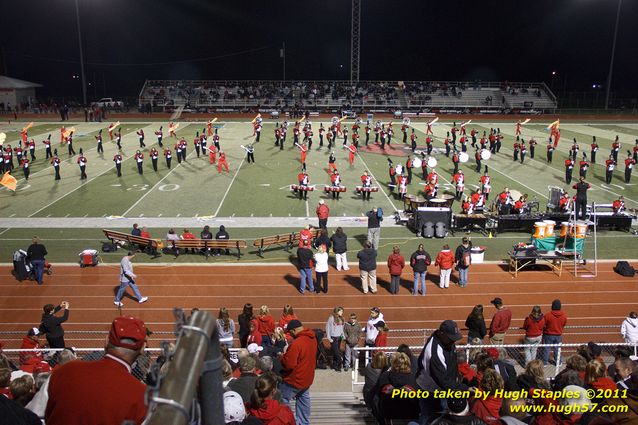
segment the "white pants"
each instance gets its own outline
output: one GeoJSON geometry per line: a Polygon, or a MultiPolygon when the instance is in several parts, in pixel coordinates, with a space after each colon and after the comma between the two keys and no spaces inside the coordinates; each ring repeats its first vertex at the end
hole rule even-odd
{"type": "Polygon", "coordinates": [[[441,269],[440,272],[440,285],[439,283],[440,288],[448,288],[449,286],[450,281],[450,277],[452,269],[451,268],[449,269],[441,269]]]}
{"type": "Polygon", "coordinates": [[[348,264],[347,262],[346,253],[341,253],[343,254],[335,254],[336,260],[336,269],[339,270],[349,270],[348,264]]]}

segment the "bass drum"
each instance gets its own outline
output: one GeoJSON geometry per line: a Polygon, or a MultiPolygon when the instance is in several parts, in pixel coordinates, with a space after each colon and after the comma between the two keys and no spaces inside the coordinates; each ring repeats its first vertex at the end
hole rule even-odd
{"type": "Polygon", "coordinates": [[[469,155],[465,152],[461,152],[459,155],[459,160],[461,163],[465,163],[469,161],[469,155]]]}
{"type": "Polygon", "coordinates": [[[412,168],[421,168],[422,166],[422,160],[419,158],[415,158],[412,163],[412,168]]]}
{"type": "Polygon", "coordinates": [[[438,161],[433,157],[429,157],[427,161],[427,166],[430,168],[434,168],[438,165],[438,161]]]}
{"type": "Polygon", "coordinates": [[[481,150],[481,155],[480,153],[481,159],[486,161],[490,159],[491,157],[491,153],[489,150],[485,149],[481,150]]]}

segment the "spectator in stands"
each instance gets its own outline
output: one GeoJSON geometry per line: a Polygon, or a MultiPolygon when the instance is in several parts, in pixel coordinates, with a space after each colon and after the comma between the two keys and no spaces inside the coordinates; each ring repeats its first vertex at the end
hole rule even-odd
{"type": "Polygon", "coordinates": [[[493,368],[502,376],[504,383],[504,388],[508,391],[518,391],[519,389],[517,382],[517,374],[513,363],[507,359],[506,351],[504,349],[488,348],[486,351],[488,355],[492,358],[493,368]]]}
{"type": "MultiPolygon", "coordinates": [[[[324,294],[328,292],[328,272],[329,268],[328,263],[328,253],[326,249],[324,244],[318,246],[317,251],[314,255],[315,266],[316,282],[315,290],[318,295],[322,290],[324,294]]],[[[325,229],[321,231],[325,233],[325,229]]],[[[314,241],[316,242],[319,238],[314,241]]]]}
{"type": "MultiPolygon", "coordinates": [[[[555,299],[552,303],[552,311],[545,314],[545,325],[543,331],[543,344],[560,344],[562,341],[562,335],[567,321],[567,317],[561,309],[561,302],[559,299],[555,299]]],[[[545,347],[544,349],[543,360],[545,364],[549,364],[550,351],[553,347],[545,347]]],[[[559,348],[558,345],[553,348],[553,363],[556,364],[558,357],[559,348]]]]}
{"type": "Polygon", "coordinates": [[[315,291],[312,273],[312,268],[313,254],[310,249],[309,240],[304,240],[302,245],[297,251],[297,257],[299,262],[300,280],[300,284],[299,291],[303,296],[307,285],[311,291],[315,291]]]}
{"type": "Polygon", "coordinates": [[[565,369],[558,373],[554,379],[552,385],[553,389],[561,389],[568,385],[575,385],[584,386],[585,372],[587,363],[586,359],[582,356],[578,354],[574,354],[567,358],[565,369]],[[566,377],[570,372],[575,374],[576,381],[573,377],[566,377]]]}
{"type": "Polygon", "coordinates": [[[253,417],[247,416],[245,406],[245,404],[240,395],[233,391],[226,391],[223,395],[224,423],[227,424],[246,424],[252,423],[254,422],[248,422],[254,420],[261,425],[261,421],[253,417]]]}
{"type": "Polygon", "coordinates": [[[179,256],[179,250],[175,245],[175,241],[179,241],[180,237],[175,233],[174,229],[169,229],[169,230],[166,236],[167,244],[167,246],[171,248],[176,256],[179,256]]]}
{"type": "Polygon", "coordinates": [[[394,245],[392,254],[390,254],[387,260],[387,264],[391,278],[390,287],[390,294],[398,294],[400,286],[401,275],[402,271],[405,266],[405,259],[400,253],[400,248],[394,245]]]}
{"type": "Polygon", "coordinates": [[[121,423],[125,421],[132,421],[137,424],[141,423],[146,414],[146,406],[144,401],[145,385],[131,375],[131,366],[144,351],[147,336],[145,324],[140,320],[132,317],[118,317],[113,322],[110,330],[104,358],[97,361],[72,361],[58,368],[49,381],[49,398],[45,416],[47,425],[70,425],[84,423],[121,423]]]}
{"type": "Polygon", "coordinates": [[[262,337],[262,346],[269,346],[273,344],[271,338],[273,334],[275,329],[275,325],[273,317],[270,314],[269,309],[267,305],[263,305],[260,307],[260,311],[257,317],[258,330],[262,337]]]}
{"type": "MultiPolygon", "coordinates": [[[[278,378],[272,373],[266,373],[257,378],[251,397],[250,401],[247,405],[249,414],[261,420],[266,425],[272,424],[275,425],[295,425],[295,418],[288,405],[282,404],[275,400],[275,396],[277,392],[278,378]]],[[[299,405],[301,401],[297,399],[297,424],[309,423],[309,417],[310,411],[308,405],[308,418],[301,420],[299,416],[300,410],[299,405]]],[[[310,402],[308,396],[308,403],[310,402]]]]}
{"type": "Polygon", "coordinates": [[[140,234],[141,237],[150,239],[151,237],[151,235],[147,228],[148,227],[142,227],[140,234]]]}
{"type": "MultiPolygon", "coordinates": [[[[46,408],[48,401],[48,390],[50,374],[37,374],[36,379],[36,383],[42,377],[39,375],[48,375],[46,380],[26,407],[28,409],[40,417],[44,418],[46,408]]],[[[66,348],[60,352],[57,358],[57,363],[56,368],[61,366],[69,362],[77,359],[77,356],[72,348],[66,348]]]]}
{"type": "Polygon", "coordinates": [[[533,307],[532,311],[525,319],[522,327],[525,331],[524,345],[526,343],[525,352],[525,362],[528,363],[537,357],[538,346],[542,339],[543,330],[545,326],[545,319],[539,305],[533,307]]]}
{"type": "Polygon", "coordinates": [[[473,414],[475,413],[470,412],[468,400],[464,398],[452,398],[447,401],[448,410],[430,424],[435,425],[485,425],[484,421],[473,414]]]}
{"type": "Polygon", "coordinates": [[[251,344],[257,344],[258,346],[262,346],[263,340],[262,334],[258,329],[258,323],[256,319],[249,322],[249,334],[246,341],[247,346],[251,344]]]}
{"type": "Polygon", "coordinates": [[[295,315],[293,307],[289,304],[286,304],[283,309],[282,315],[278,323],[278,326],[283,329],[286,329],[288,323],[292,320],[298,319],[299,318],[295,315]]]}
{"type": "MultiPolygon", "coordinates": [[[[457,363],[455,342],[463,338],[455,321],[449,320],[444,320],[439,327],[427,340],[419,357],[417,383],[422,390],[431,392],[439,389],[468,391],[468,386],[457,380],[458,367],[457,363]]],[[[439,412],[445,409],[446,399],[428,398],[419,398],[420,410],[419,423],[426,424],[438,416],[439,412]]]]}
{"type": "Polygon", "coordinates": [[[353,359],[354,348],[358,346],[362,331],[360,323],[358,322],[356,313],[351,313],[349,317],[349,321],[344,324],[344,336],[346,344],[345,349],[345,354],[344,371],[348,371],[348,369],[354,367],[354,357],[353,359]]]}
{"type": "Polygon", "coordinates": [[[224,358],[222,361],[222,371],[223,383],[222,381],[224,391],[228,391],[228,385],[231,381],[235,379],[233,376],[233,370],[231,365],[229,361],[224,358]]]}
{"type": "Polygon", "coordinates": [[[431,258],[429,253],[424,250],[423,244],[419,244],[417,250],[410,256],[410,264],[413,270],[414,280],[412,295],[418,295],[419,284],[420,282],[422,296],[426,296],[426,280],[427,268],[431,263],[431,258]]]}
{"type": "Polygon", "coordinates": [[[11,398],[11,394],[9,389],[9,385],[11,381],[11,369],[2,367],[4,368],[0,368],[0,396],[3,396],[7,398],[11,398]]]}
{"type": "Polygon", "coordinates": [[[138,227],[138,224],[136,223],[134,223],[131,231],[131,235],[134,236],[140,237],[141,235],[141,231],[138,227]]]}
{"type": "Polygon", "coordinates": [[[458,281],[460,287],[466,287],[467,285],[469,268],[471,264],[471,247],[472,247],[470,239],[466,237],[464,237],[461,244],[456,248],[455,253],[455,263],[457,268],[459,272],[459,283],[458,281]]]}
{"type": "Polygon", "coordinates": [[[395,419],[416,420],[419,415],[419,404],[417,398],[410,398],[392,397],[392,391],[403,389],[407,391],[413,391],[417,389],[417,384],[415,378],[411,370],[411,363],[409,358],[405,353],[395,352],[390,358],[390,369],[381,373],[375,388],[375,392],[378,399],[378,404],[376,414],[379,423],[385,423],[385,419],[395,419]]]}
{"type": "Polygon", "coordinates": [[[238,392],[245,403],[249,403],[253,391],[255,387],[255,383],[258,377],[255,370],[256,368],[256,360],[251,356],[240,359],[239,364],[239,368],[241,373],[239,377],[229,382],[227,387],[232,391],[238,392]]]}
{"type": "Polygon", "coordinates": [[[45,262],[45,257],[48,253],[45,246],[41,244],[37,236],[33,236],[32,240],[32,244],[28,247],[27,252],[27,256],[34,268],[35,276],[36,280],[39,285],[43,285],[43,277],[45,262]]]}
{"type": "Polygon", "coordinates": [[[235,331],[235,325],[234,321],[230,318],[228,310],[226,307],[221,307],[219,311],[217,322],[217,327],[219,331],[219,339],[220,343],[225,344],[228,348],[232,348],[233,344],[233,340],[235,331]]]}
{"type": "Polygon", "coordinates": [[[368,347],[374,347],[375,345],[376,338],[378,334],[378,330],[376,327],[376,323],[384,321],[384,317],[379,307],[373,307],[371,309],[369,318],[366,325],[365,346],[368,347]]]}
{"type": "Polygon", "coordinates": [[[544,366],[542,361],[538,359],[533,359],[526,364],[525,368],[525,372],[517,377],[517,383],[521,390],[531,390],[532,388],[545,389],[550,389],[549,385],[544,375],[544,366]]]}
{"type": "MultiPolygon", "coordinates": [[[[617,389],[616,383],[606,375],[606,368],[604,364],[596,360],[592,360],[587,364],[585,372],[585,389],[604,390],[611,390],[613,391],[617,389]]],[[[592,399],[592,401],[599,403],[603,402],[608,397],[603,397],[601,390],[600,396],[592,399]]]]}
{"type": "MultiPolygon", "coordinates": [[[[377,337],[376,335],[374,346],[377,347],[387,347],[388,343],[387,341],[389,329],[384,321],[379,321],[374,325],[377,331],[377,337]]],[[[380,351],[374,351],[373,354],[374,354],[380,351]]]]}
{"type": "Polygon", "coordinates": [[[449,288],[450,278],[451,272],[455,262],[454,254],[452,254],[448,245],[446,243],[442,249],[437,256],[435,261],[435,265],[439,266],[440,270],[440,277],[439,288],[449,288]]]}
{"type": "Polygon", "coordinates": [[[341,342],[344,338],[344,330],[343,307],[335,307],[327,320],[326,327],[326,337],[331,345],[332,356],[333,358],[332,368],[336,371],[341,372],[343,361],[343,355],[340,348],[341,346],[341,342]]]}
{"type": "Polygon", "coordinates": [[[631,344],[638,344],[638,312],[631,311],[628,316],[623,322],[621,326],[621,334],[626,343],[631,344]]]}
{"type": "Polygon", "coordinates": [[[388,364],[387,358],[384,352],[378,352],[372,357],[372,361],[367,364],[363,371],[363,373],[365,380],[362,394],[366,405],[371,409],[374,401],[375,395],[374,389],[381,374],[387,368],[388,364]]]}
{"type": "Polygon", "coordinates": [[[342,227],[338,227],[335,232],[331,238],[332,248],[335,254],[336,260],[336,267],[337,271],[344,270],[349,270],[349,268],[346,256],[347,250],[347,235],[343,231],[342,227]]]}
{"type": "Polygon", "coordinates": [[[39,337],[40,333],[39,329],[34,327],[28,330],[27,335],[24,336],[20,348],[29,351],[20,352],[19,359],[21,365],[30,362],[34,358],[38,362],[45,360],[40,350],[42,347],[40,344],[39,337]]]}
{"type": "MultiPolygon", "coordinates": [[[[188,229],[184,229],[182,234],[180,237],[180,239],[185,240],[195,240],[196,238],[194,234],[188,229]]],[[[196,250],[193,248],[189,250],[191,253],[195,253],[196,250]]],[[[188,251],[188,250],[189,249],[185,250],[188,251]]]]}
{"type": "Polygon", "coordinates": [[[413,355],[412,351],[407,344],[403,343],[398,346],[397,351],[397,352],[405,354],[410,359],[412,372],[415,377],[418,370],[418,362],[417,358],[413,355]]]}
{"type": "Polygon", "coordinates": [[[376,266],[377,251],[373,247],[370,241],[366,241],[363,246],[362,250],[358,252],[357,257],[359,261],[360,276],[362,285],[362,290],[364,294],[368,294],[368,288],[373,295],[377,292],[377,285],[376,266]]]}
{"type": "Polygon", "coordinates": [[[497,310],[492,319],[489,330],[490,343],[496,345],[502,345],[506,334],[510,326],[512,314],[510,310],[503,305],[503,301],[500,297],[496,297],[491,302],[497,310]]]}
{"type": "MultiPolygon", "coordinates": [[[[224,225],[220,225],[219,230],[216,234],[215,237],[216,240],[229,240],[230,236],[226,229],[224,225]]],[[[221,255],[222,251],[220,250],[216,251],[217,256],[221,255]]],[[[224,255],[229,255],[229,250],[227,249],[223,251],[226,254],[224,255]]]]}
{"type": "Polygon", "coordinates": [[[485,336],[487,332],[486,326],[483,314],[483,306],[479,304],[475,305],[472,311],[468,316],[465,322],[465,325],[468,329],[468,344],[482,344],[485,336]]]}
{"type": "Polygon", "coordinates": [[[625,389],[629,389],[631,376],[635,369],[638,373],[638,369],[636,364],[633,360],[628,357],[624,357],[615,360],[614,367],[616,372],[615,374],[617,378],[617,387],[621,390],[625,389]]]}
{"type": "Polygon", "coordinates": [[[9,388],[11,395],[11,399],[17,403],[21,406],[24,407],[30,402],[33,397],[33,393],[34,381],[31,375],[25,375],[15,379],[9,384],[9,388]]]}
{"type": "Polygon", "coordinates": [[[326,229],[319,229],[315,238],[312,242],[312,247],[316,249],[317,249],[322,246],[323,246],[325,252],[328,252],[331,247],[331,241],[329,237],[326,229]]]}
{"type": "Polygon", "coordinates": [[[308,425],[310,422],[311,402],[309,393],[309,389],[313,382],[316,364],[317,342],[314,332],[309,329],[304,329],[302,323],[298,320],[293,320],[287,325],[287,330],[295,340],[290,344],[281,358],[283,369],[282,373],[283,377],[283,382],[281,388],[282,399],[286,405],[290,405],[290,402],[294,397],[296,401],[296,408],[295,417],[298,425],[308,425]]]}
{"type": "Polygon", "coordinates": [[[458,370],[459,376],[462,382],[468,386],[472,385],[477,382],[477,373],[468,362],[467,355],[464,350],[459,350],[456,354],[457,358],[458,370]]]}
{"type": "Polygon", "coordinates": [[[504,384],[503,379],[500,374],[493,369],[487,369],[484,373],[479,386],[479,389],[485,393],[488,393],[487,397],[476,398],[471,407],[471,411],[478,417],[482,419],[487,425],[500,425],[500,409],[502,405],[503,398],[495,396],[495,391],[502,390],[504,389],[504,384]]]}
{"type": "Polygon", "coordinates": [[[50,348],[65,348],[64,333],[62,325],[69,317],[69,302],[64,301],[59,305],[54,307],[53,304],[48,304],[43,307],[43,313],[39,330],[40,332],[45,334],[48,344],[50,348]],[[64,309],[64,314],[60,317],[55,314],[62,309],[64,309]]]}
{"type": "Polygon", "coordinates": [[[246,303],[243,307],[242,313],[238,315],[239,331],[240,346],[244,349],[247,345],[246,341],[251,332],[250,329],[250,322],[254,320],[255,318],[253,314],[253,307],[251,303],[246,303]]]}
{"type": "MultiPolygon", "coordinates": [[[[206,225],[200,233],[200,239],[207,240],[211,240],[213,239],[213,235],[210,231],[210,226],[206,225]]],[[[211,253],[211,249],[209,248],[204,248],[203,250],[202,248],[202,252],[207,258],[211,253]]]]}
{"type": "Polygon", "coordinates": [[[628,388],[626,397],[614,397],[607,400],[607,404],[614,407],[618,406],[620,408],[616,408],[616,413],[610,414],[611,419],[617,424],[629,424],[638,423],[638,373],[634,372],[630,376],[625,382],[628,388]]]}
{"type": "Polygon", "coordinates": [[[0,396],[0,415],[2,423],[14,425],[41,425],[42,421],[32,412],[26,409],[16,402],[5,396],[0,396]]]}
{"type": "Polygon", "coordinates": [[[273,360],[273,358],[269,356],[260,356],[257,362],[257,368],[263,373],[269,372],[273,372],[274,365],[273,360]]]}

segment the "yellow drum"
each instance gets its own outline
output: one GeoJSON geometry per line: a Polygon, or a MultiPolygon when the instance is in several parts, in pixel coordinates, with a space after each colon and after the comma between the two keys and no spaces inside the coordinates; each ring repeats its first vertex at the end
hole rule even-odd
{"type": "Polygon", "coordinates": [[[554,236],[554,230],[556,223],[555,221],[551,220],[544,220],[543,221],[546,225],[545,237],[550,237],[554,236]]]}
{"type": "Polygon", "coordinates": [[[580,221],[575,223],[575,237],[578,238],[584,238],[586,235],[588,226],[586,222],[582,222],[580,221]]]}
{"type": "Polygon", "coordinates": [[[573,224],[568,222],[561,222],[561,228],[560,237],[572,236],[573,234],[573,224]]]}
{"type": "Polygon", "coordinates": [[[543,222],[535,222],[534,225],[534,232],[533,237],[537,239],[541,239],[545,237],[546,235],[546,230],[547,224],[543,222]]]}

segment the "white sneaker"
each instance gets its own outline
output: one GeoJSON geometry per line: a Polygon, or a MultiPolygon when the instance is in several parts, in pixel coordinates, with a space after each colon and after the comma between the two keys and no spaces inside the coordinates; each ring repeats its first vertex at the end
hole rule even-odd
{"type": "Polygon", "coordinates": [[[143,297],[137,302],[140,304],[147,302],[149,298],[147,297],[143,297]]]}
{"type": "Polygon", "coordinates": [[[123,303],[122,302],[114,301],[114,304],[118,307],[123,307],[123,303]]]}

